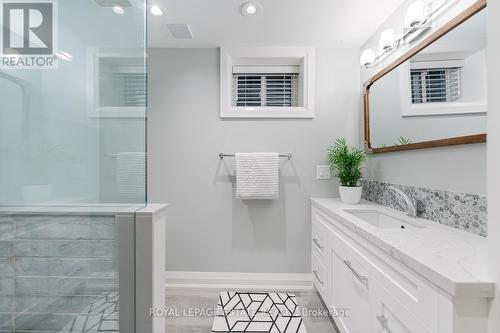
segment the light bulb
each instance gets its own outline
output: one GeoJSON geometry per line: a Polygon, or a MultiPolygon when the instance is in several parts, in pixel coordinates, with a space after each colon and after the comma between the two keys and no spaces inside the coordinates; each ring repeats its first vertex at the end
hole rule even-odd
{"type": "Polygon", "coordinates": [[[157,16],[162,16],[164,14],[163,10],[159,7],[155,5],[153,5],[150,10],[152,15],[157,16]]]}
{"type": "Polygon", "coordinates": [[[125,10],[120,6],[114,6],[113,9],[114,12],[121,15],[124,14],[125,10]]]}
{"type": "Polygon", "coordinates": [[[256,13],[257,9],[254,5],[250,4],[246,9],[246,12],[251,15],[256,13]]]}
{"type": "Polygon", "coordinates": [[[413,3],[408,7],[407,12],[407,20],[406,18],[408,28],[412,28],[417,25],[421,24],[426,20],[425,13],[425,5],[424,1],[420,0],[413,3]]]}
{"type": "Polygon", "coordinates": [[[387,51],[393,48],[395,43],[394,29],[386,29],[388,30],[384,30],[381,34],[380,43],[380,48],[383,50],[387,51]]]}
{"type": "Polygon", "coordinates": [[[375,60],[375,52],[372,50],[374,49],[366,49],[362,52],[360,62],[361,66],[366,67],[367,67],[373,64],[375,60]]]}
{"type": "Polygon", "coordinates": [[[259,14],[259,13],[262,9],[262,6],[257,2],[253,1],[249,1],[249,2],[244,3],[241,9],[243,16],[253,16],[259,14]]]}

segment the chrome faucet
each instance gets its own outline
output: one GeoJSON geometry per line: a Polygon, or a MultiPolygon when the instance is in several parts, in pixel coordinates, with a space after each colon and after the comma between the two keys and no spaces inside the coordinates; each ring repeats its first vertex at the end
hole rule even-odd
{"type": "Polygon", "coordinates": [[[417,211],[416,202],[404,191],[397,187],[390,185],[389,184],[388,189],[388,190],[392,190],[401,196],[405,201],[407,205],[408,210],[409,210],[407,214],[412,217],[416,217],[418,216],[417,211]]]}

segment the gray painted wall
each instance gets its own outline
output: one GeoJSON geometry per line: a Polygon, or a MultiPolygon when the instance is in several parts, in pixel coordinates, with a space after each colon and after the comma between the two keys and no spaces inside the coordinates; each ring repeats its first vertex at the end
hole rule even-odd
{"type": "MultiPolygon", "coordinates": [[[[424,187],[460,192],[472,193],[486,195],[486,144],[481,144],[459,146],[394,153],[379,154],[371,156],[367,164],[367,179],[391,183],[424,187]]],[[[370,47],[377,48],[381,31],[393,27],[397,36],[402,32],[406,9],[413,0],[406,0],[380,27],[364,45],[361,49],[370,47]]],[[[476,1],[474,0],[459,0],[450,5],[444,13],[433,20],[433,26],[421,38],[431,33],[476,1]]],[[[393,53],[376,66],[367,70],[361,68],[361,81],[364,82],[393,61],[414,45],[405,45],[400,49],[393,53]]],[[[441,0],[432,0],[433,7],[441,4],[441,0]]]]}
{"type": "Polygon", "coordinates": [[[167,271],[221,271],[287,273],[305,273],[310,271],[310,239],[309,196],[337,196],[337,184],[335,180],[326,181],[316,180],[316,165],[325,163],[325,150],[337,137],[344,136],[356,145],[358,136],[359,84],[358,50],[317,49],[316,98],[316,117],[312,120],[220,120],[219,115],[219,51],[215,49],[149,49],[149,113],[148,118],[149,202],[167,202],[171,204],[167,226],[167,271]],[[234,159],[218,160],[217,153],[222,152],[273,151],[294,153],[292,161],[281,160],[281,198],[275,201],[242,201],[234,199],[234,159]]]}

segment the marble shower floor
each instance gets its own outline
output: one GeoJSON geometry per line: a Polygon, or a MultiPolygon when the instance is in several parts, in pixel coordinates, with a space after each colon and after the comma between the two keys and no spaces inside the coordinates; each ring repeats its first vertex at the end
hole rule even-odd
{"type": "MultiPolygon", "coordinates": [[[[218,301],[219,293],[225,290],[209,289],[167,289],[166,305],[168,310],[166,322],[166,333],[210,333],[212,328],[214,317],[213,317],[218,301]]],[[[302,315],[307,332],[320,333],[339,333],[329,317],[324,316],[325,306],[320,299],[319,295],[315,291],[305,292],[297,292],[289,291],[296,296],[297,302],[300,308],[308,310],[309,316],[302,315]]],[[[271,291],[262,290],[266,292],[273,292],[271,291]]]]}

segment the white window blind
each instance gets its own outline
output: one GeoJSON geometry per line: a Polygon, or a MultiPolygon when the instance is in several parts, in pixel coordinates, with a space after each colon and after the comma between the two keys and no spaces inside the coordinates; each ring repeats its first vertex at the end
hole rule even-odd
{"type": "Polygon", "coordinates": [[[146,106],[146,89],[147,85],[146,80],[146,75],[142,66],[117,66],[113,75],[113,84],[116,90],[117,95],[116,98],[116,106],[131,107],[146,106]]]}
{"type": "Polygon", "coordinates": [[[233,68],[232,89],[232,106],[241,107],[298,107],[298,90],[299,74],[297,66],[239,66],[233,68]]]}
{"type": "Polygon", "coordinates": [[[411,81],[411,95],[413,104],[445,102],[452,102],[458,99],[461,94],[461,67],[449,67],[447,68],[419,68],[411,69],[410,73],[411,81]]]}

